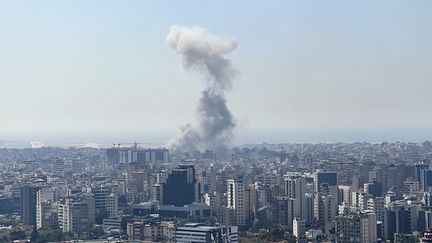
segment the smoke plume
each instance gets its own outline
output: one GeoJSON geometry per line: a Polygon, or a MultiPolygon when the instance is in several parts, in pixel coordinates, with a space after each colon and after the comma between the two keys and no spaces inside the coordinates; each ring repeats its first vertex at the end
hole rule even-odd
{"type": "Polygon", "coordinates": [[[231,61],[223,57],[223,55],[232,52],[237,46],[237,42],[232,39],[216,36],[199,27],[194,27],[172,26],[167,37],[167,42],[182,56],[183,66],[186,70],[193,70],[203,74],[207,87],[202,93],[196,112],[196,123],[184,126],[179,134],[169,142],[170,146],[176,150],[189,151],[203,151],[207,149],[219,152],[226,151],[232,138],[232,131],[236,124],[232,115],[227,106],[227,102],[224,94],[232,88],[232,78],[238,73],[232,66],[231,61]]]}

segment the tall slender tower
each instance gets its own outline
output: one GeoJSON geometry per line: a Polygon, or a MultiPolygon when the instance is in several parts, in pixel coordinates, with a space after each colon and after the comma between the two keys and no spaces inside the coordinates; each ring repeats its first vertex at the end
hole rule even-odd
{"type": "Polygon", "coordinates": [[[290,212],[293,218],[294,217],[299,217],[305,219],[307,218],[307,209],[306,196],[305,198],[306,192],[306,181],[304,177],[297,175],[285,175],[284,179],[285,181],[285,192],[287,197],[292,200],[293,206],[293,212],[290,212]]]}
{"type": "Polygon", "coordinates": [[[243,180],[239,179],[227,179],[227,208],[234,209],[235,213],[236,224],[241,227],[248,225],[249,219],[249,196],[245,188],[243,180]]]}

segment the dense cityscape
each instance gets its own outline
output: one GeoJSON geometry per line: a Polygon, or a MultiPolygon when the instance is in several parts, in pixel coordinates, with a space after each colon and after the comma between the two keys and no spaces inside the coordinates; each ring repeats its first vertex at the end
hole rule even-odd
{"type": "Polygon", "coordinates": [[[432,0],[294,1],[193,1],[92,0],[56,1],[51,0],[23,1],[0,1],[0,243],[268,243],[432,243],[432,68],[432,0]]]}
{"type": "Polygon", "coordinates": [[[118,144],[106,149],[88,148],[62,148],[50,147],[19,149],[0,149],[0,241],[5,242],[15,241],[50,242],[81,240],[96,242],[260,242],[266,241],[305,242],[431,242],[432,205],[432,143],[427,141],[422,143],[398,143],[268,144],[243,145],[232,149],[229,154],[219,155],[211,151],[188,153],[183,153],[161,148],[142,148],[137,143],[130,146],[118,144]]]}

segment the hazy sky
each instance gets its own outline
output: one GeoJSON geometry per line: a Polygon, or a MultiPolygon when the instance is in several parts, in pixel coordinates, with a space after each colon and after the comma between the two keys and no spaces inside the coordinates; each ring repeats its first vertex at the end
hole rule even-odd
{"type": "Polygon", "coordinates": [[[217,1],[63,1],[0,1],[0,101],[1,105],[0,134],[17,132],[150,131],[177,132],[180,126],[193,121],[196,104],[204,87],[199,75],[182,69],[180,56],[167,45],[166,38],[171,25],[200,26],[215,34],[236,38],[239,46],[229,57],[241,73],[233,83],[233,88],[227,96],[228,104],[236,118],[240,132],[271,130],[372,129],[430,129],[432,125],[432,1],[217,1]]]}

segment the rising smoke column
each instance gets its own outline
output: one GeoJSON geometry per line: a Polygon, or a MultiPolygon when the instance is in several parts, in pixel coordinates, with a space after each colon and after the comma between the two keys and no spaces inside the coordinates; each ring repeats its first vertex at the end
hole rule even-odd
{"type": "Polygon", "coordinates": [[[203,74],[207,87],[202,93],[196,112],[196,124],[188,124],[182,128],[180,133],[168,143],[173,149],[185,151],[202,151],[209,149],[218,152],[225,152],[231,140],[233,128],[235,127],[236,123],[226,104],[225,93],[231,89],[232,85],[232,78],[238,73],[232,66],[230,61],[222,56],[231,52],[238,46],[235,40],[216,36],[199,27],[185,27],[176,25],[171,27],[170,31],[167,37],[167,42],[182,56],[183,66],[186,70],[193,70],[203,74]]]}

